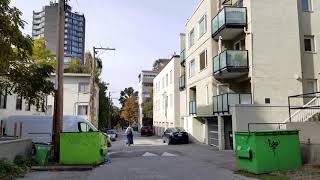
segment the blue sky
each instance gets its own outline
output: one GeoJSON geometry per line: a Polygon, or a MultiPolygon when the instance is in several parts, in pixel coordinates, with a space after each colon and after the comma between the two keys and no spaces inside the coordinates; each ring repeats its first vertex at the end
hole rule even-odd
{"type": "MultiPolygon", "coordinates": [[[[138,75],[141,70],[150,70],[155,59],[162,58],[166,58],[175,52],[179,53],[179,33],[184,32],[186,22],[193,12],[200,0],[70,0],[70,4],[74,11],[78,11],[84,13],[86,18],[86,51],[92,51],[92,46],[101,47],[112,47],[118,49],[114,52],[102,52],[97,55],[103,60],[104,66],[102,75],[102,79],[106,82],[110,83],[110,88],[113,93],[112,95],[115,99],[119,97],[120,90],[130,86],[136,88],[138,83],[138,75]]],[[[50,0],[12,0],[12,4],[21,10],[23,14],[23,19],[28,23],[25,28],[24,32],[31,35],[32,25],[32,12],[41,10],[42,6],[49,4],[50,0]]]]}

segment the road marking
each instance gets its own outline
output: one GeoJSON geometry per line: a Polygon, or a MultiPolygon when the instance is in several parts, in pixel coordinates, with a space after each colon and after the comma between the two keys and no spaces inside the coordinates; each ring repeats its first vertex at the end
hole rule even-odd
{"type": "Polygon", "coordinates": [[[166,152],[164,152],[161,156],[173,157],[177,156],[177,155],[166,152]]]}
{"type": "Polygon", "coordinates": [[[141,156],[146,157],[153,157],[158,156],[158,155],[148,152],[145,153],[141,156]]]}

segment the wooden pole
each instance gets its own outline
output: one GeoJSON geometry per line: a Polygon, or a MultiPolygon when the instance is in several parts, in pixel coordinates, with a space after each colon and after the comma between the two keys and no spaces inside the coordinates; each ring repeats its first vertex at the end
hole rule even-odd
{"type": "Polygon", "coordinates": [[[53,133],[54,155],[54,159],[57,163],[59,160],[60,138],[60,133],[62,132],[63,122],[63,84],[64,62],[64,40],[65,18],[65,0],[59,0],[58,9],[58,21],[57,19],[58,24],[57,29],[57,47],[56,58],[57,62],[56,71],[56,80],[57,80],[56,84],[55,105],[53,120],[53,133]]]}
{"type": "Polygon", "coordinates": [[[16,139],[17,135],[17,123],[15,121],[14,126],[14,136],[16,139]]]}
{"type": "Polygon", "coordinates": [[[21,121],[19,124],[19,137],[21,140],[22,136],[22,127],[23,123],[21,121]]]}

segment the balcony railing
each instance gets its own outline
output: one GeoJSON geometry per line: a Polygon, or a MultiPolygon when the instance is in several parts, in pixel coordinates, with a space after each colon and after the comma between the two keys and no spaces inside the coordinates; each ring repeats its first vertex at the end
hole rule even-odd
{"type": "Polygon", "coordinates": [[[225,79],[236,78],[243,75],[248,73],[249,70],[248,65],[249,64],[248,59],[248,51],[231,50],[227,50],[214,57],[213,60],[213,74],[216,79],[225,79]]]}
{"type": "Polygon", "coordinates": [[[196,101],[190,101],[189,104],[189,114],[192,115],[196,115],[197,113],[197,108],[196,101]]]}
{"type": "Polygon", "coordinates": [[[232,39],[238,35],[242,32],[243,32],[243,28],[246,27],[247,23],[247,15],[246,8],[244,7],[224,7],[215,17],[212,21],[212,37],[217,40],[219,39],[219,36],[222,36],[224,40],[228,40],[232,39]],[[226,29],[231,29],[227,31],[226,30],[226,29]]]}
{"type": "Polygon", "coordinates": [[[184,90],[186,85],[186,79],[185,75],[182,75],[179,79],[179,88],[180,90],[184,90]]]}
{"type": "Polygon", "coordinates": [[[219,113],[229,113],[230,111],[230,106],[236,105],[239,104],[252,104],[252,98],[251,94],[243,94],[227,93],[229,94],[224,94],[216,96],[213,97],[213,112],[214,114],[219,113]]]}

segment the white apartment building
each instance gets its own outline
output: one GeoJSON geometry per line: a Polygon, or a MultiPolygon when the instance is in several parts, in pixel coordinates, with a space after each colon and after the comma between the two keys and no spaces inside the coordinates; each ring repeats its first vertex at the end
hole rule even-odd
{"type": "Polygon", "coordinates": [[[156,135],[161,136],[166,128],[173,127],[181,127],[180,116],[180,96],[179,87],[180,65],[180,56],[176,55],[173,55],[170,61],[154,79],[153,82],[154,85],[153,90],[154,94],[153,101],[153,123],[155,130],[156,135]]]}
{"type": "MultiPolygon", "coordinates": [[[[72,115],[81,116],[89,120],[90,110],[90,103],[89,105],[90,97],[90,81],[92,75],[88,74],[64,73],[64,101],[63,110],[64,115],[72,115]]],[[[50,95],[47,99],[47,115],[53,115],[54,103],[54,97],[50,95]]],[[[95,118],[93,119],[98,119],[99,107],[99,90],[96,86],[97,91],[95,99],[95,118]]],[[[98,122],[92,122],[97,128],[98,122]]],[[[52,76],[52,81],[55,81],[55,76],[52,76]]]]}
{"type": "Polygon", "coordinates": [[[6,119],[10,116],[17,115],[45,115],[45,104],[39,104],[38,107],[35,105],[30,104],[27,100],[17,95],[0,95],[0,121],[3,120],[8,120],[6,119]]]}
{"type": "MultiPolygon", "coordinates": [[[[262,123],[285,122],[288,117],[288,96],[318,91],[318,82],[320,70],[319,61],[319,47],[315,43],[320,40],[320,22],[320,2],[315,0],[283,0],[279,1],[269,0],[203,0],[186,23],[186,33],[181,35],[181,65],[180,102],[181,119],[184,127],[196,141],[224,149],[233,149],[234,131],[248,131],[248,123],[262,123]]],[[[268,128],[272,128],[271,124],[268,128]]]]}
{"type": "Polygon", "coordinates": [[[138,125],[139,129],[144,125],[145,125],[143,121],[144,117],[146,116],[143,112],[144,107],[144,103],[148,100],[152,100],[153,81],[157,74],[156,72],[152,71],[142,70],[138,77],[139,79],[138,90],[138,94],[139,112],[139,121],[138,125]]]}

